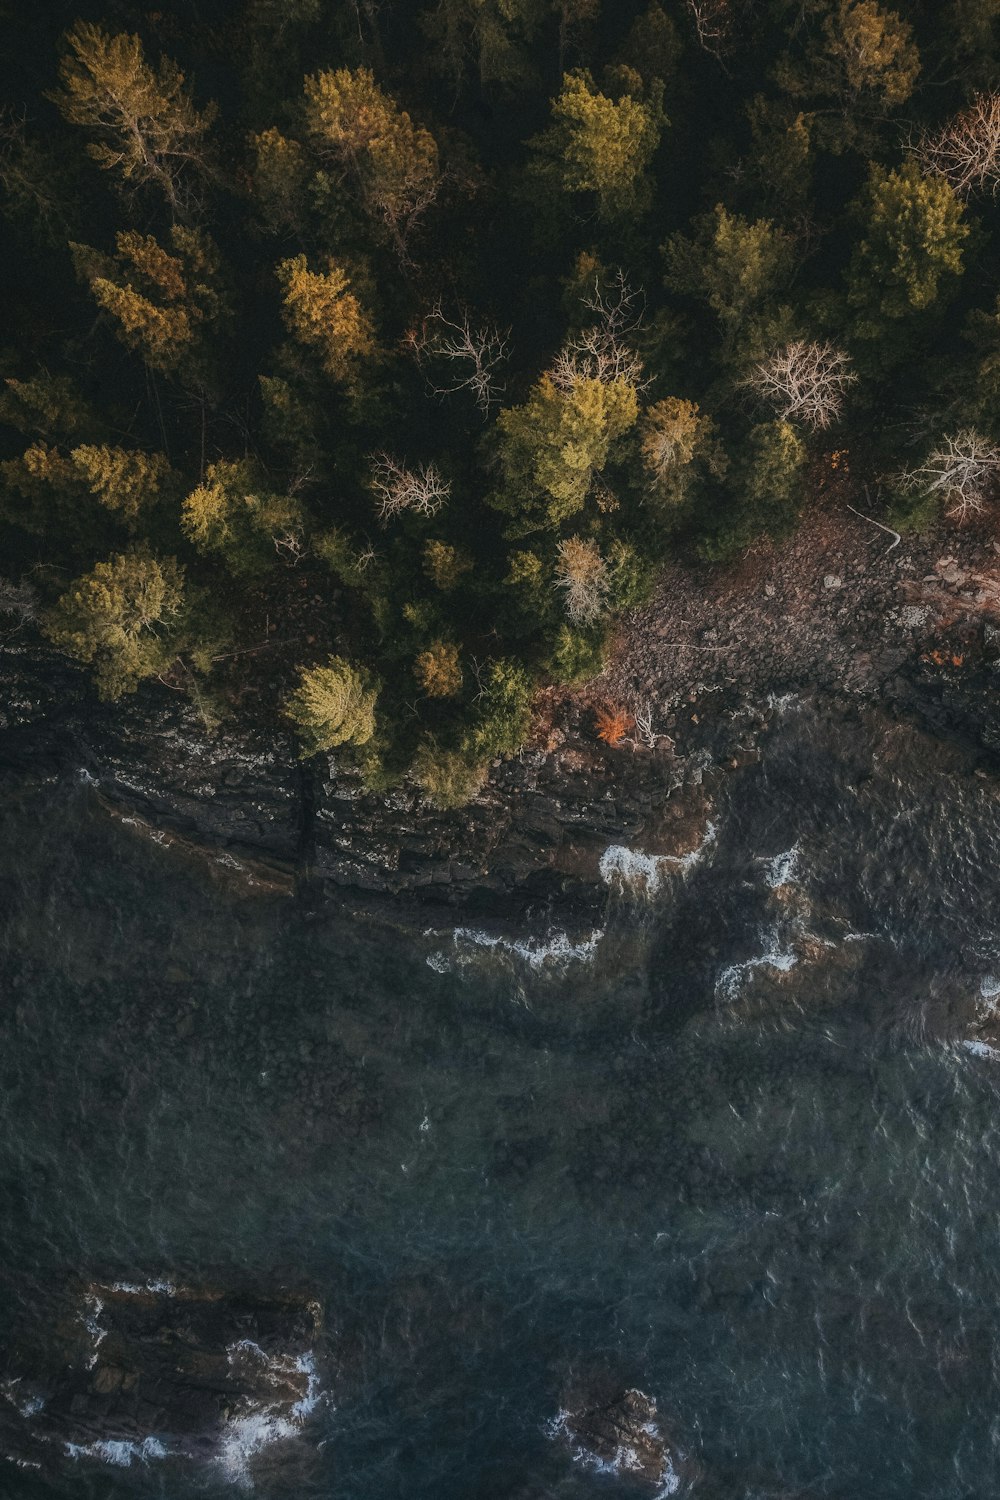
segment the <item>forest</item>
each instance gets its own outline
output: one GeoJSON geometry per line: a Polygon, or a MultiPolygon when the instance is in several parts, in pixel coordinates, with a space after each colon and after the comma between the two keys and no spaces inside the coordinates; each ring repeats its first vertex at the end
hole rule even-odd
{"type": "Polygon", "coordinates": [[[105,700],[152,681],[189,696],[208,728],[232,715],[293,729],[301,755],[332,754],[380,791],[411,777],[434,806],[461,806],[481,787],[492,762],[523,744],[540,686],[582,684],[600,672],[617,617],[647,599],[665,557],[720,568],[763,535],[789,531],[831,472],[848,473],[866,512],[895,529],[961,524],[990,508],[1000,483],[1000,0],[638,0],[181,0],[152,9],[128,0],[56,0],[32,7],[5,0],[0,175],[7,308],[0,353],[0,606],[20,638],[84,663],[105,700]]]}

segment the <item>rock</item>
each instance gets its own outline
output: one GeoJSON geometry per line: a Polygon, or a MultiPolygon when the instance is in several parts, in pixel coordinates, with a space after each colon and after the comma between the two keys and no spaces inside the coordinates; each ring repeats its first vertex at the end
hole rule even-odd
{"type": "Polygon", "coordinates": [[[36,1368],[0,1370],[0,1390],[43,1390],[45,1399],[0,1407],[0,1455],[27,1458],[48,1468],[66,1459],[125,1467],[163,1461],[216,1465],[233,1481],[244,1483],[263,1448],[297,1438],[321,1396],[314,1347],[320,1327],[320,1307],[301,1298],[253,1298],[210,1288],[194,1288],[158,1281],[141,1284],[92,1282],[79,1289],[56,1328],[56,1336],[38,1354],[36,1368]]]}
{"type": "Polygon", "coordinates": [[[833,574],[826,574],[822,583],[825,590],[834,591],[840,590],[843,586],[843,580],[839,575],[833,574]]]}
{"type": "Polygon", "coordinates": [[[649,1484],[658,1497],[678,1494],[695,1476],[698,1467],[668,1435],[652,1398],[637,1388],[620,1389],[599,1389],[570,1395],[565,1407],[546,1429],[550,1437],[566,1443],[579,1463],[649,1484]]]}

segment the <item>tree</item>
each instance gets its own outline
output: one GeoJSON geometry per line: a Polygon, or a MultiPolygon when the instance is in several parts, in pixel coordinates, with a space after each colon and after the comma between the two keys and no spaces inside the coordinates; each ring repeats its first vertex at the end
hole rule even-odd
{"type": "Polygon", "coordinates": [[[424,572],[438,588],[446,593],[457,587],[472,570],[474,566],[473,560],[468,554],[449,544],[439,540],[431,540],[425,544],[423,556],[424,572]]]}
{"type": "Polygon", "coordinates": [[[221,460],[209,465],[205,481],[188,494],[182,505],[181,526],[186,536],[204,554],[220,554],[235,572],[249,574],[259,572],[280,557],[296,563],[305,552],[304,519],[301,508],[293,496],[277,494],[268,489],[264,475],[252,460],[221,460]]]}
{"type": "MultiPolygon", "coordinates": [[[[646,102],[624,90],[616,100],[598,91],[590,74],[581,70],[564,74],[562,91],[552,104],[553,124],[529,143],[537,155],[532,170],[546,191],[551,183],[562,193],[593,193],[600,218],[613,221],[637,216],[647,208],[651,194],[648,172],[665,122],[661,103],[662,85],[654,85],[646,102]]],[[[642,92],[642,80],[632,74],[638,92],[642,92]]]]}
{"type": "Polygon", "coordinates": [[[456,320],[445,317],[440,303],[436,303],[428,315],[406,335],[405,343],[419,364],[429,371],[428,384],[435,395],[444,396],[468,390],[485,417],[504,387],[498,380],[497,371],[507,357],[510,329],[502,333],[491,323],[474,323],[468,310],[463,308],[456,320]]]}
{"type": "Polygon", "coordinates": [[[111,318],[117,335],[128,348],[137,352],[151,369],[178,376],[185,382],[202,388],[210,379],[214,361],[203,335],[226,320],[229,310],[223,286],[218,252],[206,234],[174,224],[170,232],[171,251],[166,250],[154,237],[127,230],[116,235],[116,255],[111,258],[85,245],[71,244],[77,274],[87,283],[97,303],[111,318]]]}
{"type": "Polygon", "coordinates": [[[100,697],[110,700],[134,691],[141,680],[167,671],[176,655],[175,638],[184,600],[183,570],[172,557],[160,559],[138,549],[101,562],[63,594],[45,622],[45,632],[53,643],[80,661],[92,665],[100,697]]]}
{"type": "Polygon", "coordinates": [[[923,173],[940,173],[960,197],[967,198],[975,193],[989,191],[995,199],[1000,188],[1000,92],[978,96],[970,106],[958,114],[937,132],[924,132],[914,148],[914,155],[923,173]]]}
{"type": "Polygon", "coordinates": [[[531,679],[524,667],[509,659],[492,660],[484,671],[477,671],[478,691],[475,702],[475,719],[463,740],[462,749],[474,765],[516,752],[524,742],[530,721],[533,690],[531,679]]]}
{"type": "Polygon", "coordinates": [[[801,479],[807,456],[805,444],[788,422],[776,421],[757,425],[751,429],[739,461],[735,468],[733,490],[739,501],[751,518],[785,510],[795,504],[801,494],[801,479]]]}
{"type": "Polygon", "coordinates": [[[104,506],[128,522],[133,522],[168,491],[175,476],[165,455],[158,452],[148,453],[105,445],[82,445],[72,450],[70,457],[77,474],[92,495],[104,506]]]}
{"type": "Polygon", "coordinates": [[[369,68],[320,72],[305,79],[306,119],[311,142],[322,157],[336,164],[350,177],[368,213],[385,224],[401,258],[407,259],[407,243],[417,223],[438,194],[441,179],[437,144],[428,130],[418,126],[378,87],[369,68]]]}
{"type": "Polygon", "coordinates": [[[62,88],[51,96],[68,122],[83,127],[95,135],[87,150],[103,169],[117,171],[126,187],[154,184],[164,195],[173,214],[189,211],[192,200],[191,173],[204,174],[207,168],[205,137],[214,117],[214,106],[199,113],[184,88],[184,76],[172,61],[164,58],[155,70],[147,63],[139,37],[132,35],[110,35],[96,25],[80,20],[67,36],[70,52],[59,65],[62,88]]]}
{"type": "Polygon", "coordinates": [[[728,464],[711,418],[703,414],[695,402],[670,396],[649,408],[643,416],[640,429],[641,453],[647,495],[657,503],[670,507],[678,507],[690,497],[704,480],[720,481],[724,477],[728,464]]]}
{"type": "Polygon", "coordinates": [[[276,233],[286,230],[301,231],[304,214],[304,198],[309,169],[307,154],[299,142],[284,136],[274,127],[250,137],[250,146],[253,153],[252,184],[253,196],[261,208],[264,220],[269,230],[276,233]]]}
{"type": "Polygon", "coordinates": [[[72,379],[64,375],[54,375],[46,371],[40,371],[33,376],[23,379],[7,378],[0,393],[0,421],[29,436],[37,436],[47,439],[80,437],[96,425],[95,417],[89,405],[80,396],[72,379]]]}
{"type": "Polygon", "coordinates": [[[676,25],[658,0],[652,0],[647,8],[632,22],[617,60],[641,76],[647,84],[657,79],[665,83],[673,78],[683,49],[676,25]]]}
{"type": "Polygon", "coordinates": [[[566,612],[569,619],[575,625],[592,624],[603,612],[609,585],[607,566],[595,542],[575,536],[561,540],[558,547],[558,559],[555,572],[555,585],[564,591],[566,612]]]}
{"type": "Polygon", "coordinates": [[[774,407],[780,420],[801,422],[812,430],[825,429],[840,417],[843,409],[845,390],[859,378],[851,369],[849,356],[829,342],[794,340],[754,367],[746,383],[760,398],[774,407]]]}
{"type": "Polygon", "coordinates": [[[331,656],[325,665],[300,670],[298,686],[288,700],[286,711],[301,740],[303,757],[326,752],[344,745],[364,746],[373,739],[375,732],[375,708],[377,689],[363,671],[356,669],[343,657],[331,656]]]}
{"type": "Polygon", "coordinates": [[[944,438],[919,468],[905,472],[897,478],[897,488],[914,491],[928,498],[940,499],[946,507],[947,514],[961,521],[984,510],[988,501],[995,498],[1000,480],[1000,446],[973,429],[967,428],[944,438]]]}
{"type": "Polygon", "coordinates": [[[350,288],[349,277],[330,257],[323,272],[310,272],[305,254],[279,262],[277,275],[283,290],[283,311],[286,324],[296,338],[317,351],[324,371],[334,380],[350,384],[357,379],[359,362],[374,356],[376,346],[372,319],[350,288]]]}
{"type": "Polygon", "coordinates": [[[636,389],[625,379],[580,378],[567,389],[560,389],[550,375],[543,375],[524,405],[501,412],[498,418],[502,486],[490,502],[516,518],[509,535],[524,535],[533,530],[555,526],[582,508],[593,486],[596,474],[605,467],[614,444],[635,425],[639,413],[636,389]]]}
{"type": "Polygon", "coordinates": [[[443,748],[432,740],[425,740],[418,749],[411,766],[410,774],[421,789],[428,803],[439,810],[453,810],[466,805],[475,798],[485,785],[489,768],[485,763],[472,761],[462,752],[443,748]]]}
{"type": "Polygon", "coordinates": [[[444,506],[450,495],[451,485],[442,478],[434,463],[419,465],[412,471],[387,454],[383,453],[374,458],[369,481],[370,486],[376,498],[379,519],[385,522],[397,515],[407,511],[426,517],[434,516],[444,506]]]}
{"type": "Polygon", "coordinates": [[[786,219],[803,220],[808,214],[814,152],[815,114],[795,107],[784,100],[774,100],[758,93],[747,103],[746,112],[751,129],[752,147],[740,168],[746,172],[760,201],[786,219]]]}
{"type": "Polygon", "coordinates": [[[840,120],[831,128],[821,115],[818,121],[830,148],[837,151],[860,142],[872,120],[905,103],[912,93],[920,68],[920,55],[912,39],[912,27],[894,11],[885,9],[875,0],[833,0],[833,4],[812,2],[808,9],[825,11],[822,28],[807,50],[805,60],[796,61],[786,54],[777,67],[778,81],[793,95],[835,99],[840,107],[840,120]]]}
{"type": "Polygon", "coordinates": [[[668,287],[703,301],[715,314],[722,332],[724,357],[731,355],[739,334],[753,313],[757,314],[791,279],[795,262],[795,238],[768,220],[751,221],[720,206],[695,221],[695,234],[676,233],[665,245],[668,287]]]}
{"type": "Polygon", "coordinates": [[[961,204],[947,180],[939,175],[924,176],[912,159],[896,170],[887,171],[873,164],[867,187],[854,207],[861,224],[861,238],[857,241],[847,275],[848,302],[859,311],[855,329],[861,338],[878,338],[885,324],[927,309],[963,271],[962,247],[970,232],[961,204]]]}
{"type": "Polygon", "coordinates": [[[433,7],[423,16],[422,23],[433,44],[431,62],[458,87],[470,65],[474,67],[484,88],[520,86],[530,80],[533,70],[527,48],[545,18],[548,0],[437,0],[433,7]]]}
{"type": "Polygon", "coordinates": [[[417,656],[414,667],[414,674],[424,693],[431,698],[453,697],[461,691],[463,678],[458,646],[442,640],[438,640],[417,656]]]}

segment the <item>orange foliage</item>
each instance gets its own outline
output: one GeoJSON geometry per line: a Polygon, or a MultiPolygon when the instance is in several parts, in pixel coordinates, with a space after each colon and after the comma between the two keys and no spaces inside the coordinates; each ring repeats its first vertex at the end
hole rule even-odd
{"type": "Polygon", "coordinates": [[[603,741],[610,746],[617,745],[628,731],[634,727],[635,721],[633,715],[623,708],[613,705],[595,708],[595,724],[598,736],[603,741]]]}

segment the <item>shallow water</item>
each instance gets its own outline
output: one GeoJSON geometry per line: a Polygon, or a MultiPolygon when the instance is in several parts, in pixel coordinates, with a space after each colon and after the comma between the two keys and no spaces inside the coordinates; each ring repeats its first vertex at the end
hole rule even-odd
{"type": "Polygon", "coordinates": [[[179,1467],[149,1451],[125,1466],[83,1454],[44,1477],[6,1465],[0,1493],[19,1498],[237,1495],[248,1476],[264,1500],[459,1500],[642,1494],[627,1477],[588,1469],[545,1433],[571,1383],[600,1371],[651,1394],[704,1471],[693,1492],[723,1500],[794,1494],[858,1500],[968,1500],[1000,1491],[996,1305],[1000,1288],[1000,1060],[985,1052],[1000,970],[1000,798],[993,782],[909,731],[789,705],[771,732],[762,761],[722,784],[698,859],[650,864],[648,849],[607,859],[608,914],[595,932],[397,933],[284,898],[246,893],[107,814],[84,781],[4,792],[0,862],[4,922],[0,1073],[0,1334],[9,1358],[44,1334],[74,1278],[301,1289],[324,1304],[326,1329],[315,1350],[323,1391],[295,1440],[240,1466],[179,1467]]]}

